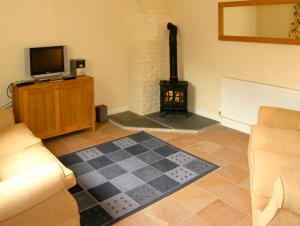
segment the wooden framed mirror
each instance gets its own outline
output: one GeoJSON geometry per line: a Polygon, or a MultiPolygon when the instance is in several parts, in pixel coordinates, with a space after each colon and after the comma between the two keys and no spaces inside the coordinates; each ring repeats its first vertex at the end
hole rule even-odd
{"type": "Polygon", "coordinates": [[[287,44],[294,45],[300,45],[300,0],[251,0],[249,1],[221,2],[219,4],[219,40],[230,41],[256,42],[265,43],[287,44]]]}

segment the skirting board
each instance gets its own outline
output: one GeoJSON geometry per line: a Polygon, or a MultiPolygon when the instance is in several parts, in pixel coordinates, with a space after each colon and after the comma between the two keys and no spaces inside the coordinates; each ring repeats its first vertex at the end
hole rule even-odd
{"type": "Polygon", "coordinates": [[[123,106],[123,107],[112,109],[108,109],[108,115],[112,115],[120,113],[127,111],[129,111],[129,107],[127,106],[123,106]]]}
{"type": "Polygon", "coordinates": [[[211,119],[218,121],[222,124],[220,125],[236,130],[245,133],[250,134],[251,128],[251,126],[234,120],[230,119],[214,114],[210,113],[200,110],[189,109],[189,112],[211,119]]]}
{"type": "Polygon", "coordinates": [[[251,130],[251,126],[234,120],[223,117],[222,117],[221,121],[221,125],[244,133],[250,134],[251,130]]]}
{"type": "Polygon", "coordinates": [[[195,114],[211,119],[216,121],[221,122],[221,117],[219,115],[215,114],[214,114],[207,112],[197,109],[193,109],[189,108],[188,111],[195,114]]]}

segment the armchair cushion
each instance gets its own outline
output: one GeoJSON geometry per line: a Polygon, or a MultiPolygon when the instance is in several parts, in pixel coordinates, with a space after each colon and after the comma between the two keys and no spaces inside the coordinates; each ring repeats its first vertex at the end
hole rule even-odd
{"type": "Polygon", "coordinates": [[[80,226],[80,221],[79,217],[77,204],[75,200],[71,194],[67,190],[63,190],[53,195],[48,199],[29,209],[15,216],[0,222],[0,226],[80,226]]]}
{"type": "Polygon", "coordinates": [[[255,210],[251,213],[254,217],[254,225],[261,226],[266,226],[274,217],[278,211],[278,210],[282,208],[283,204],[284,196],[284,190],[281,178],[277,178],[276,183],[275,183],[273,192],[272,197],[268,203],[268,205],[263,209],[265,210],[255,210]]]}
{"type": "Polygon", "coordinates": [[[7,155],[1,158],[0,171],[0,181],[6,180],[10,178],[18,175],[28,171],[33,171],[45,165],[51,164],[55,164],[59,165],[56,160],[53,159],[48,151],[44,146],[40,145],[41,146],[37,146],[27,149],[28,150],[18,152],[12,155],[7,155]]]}
{"type": "Polygon", "coordinates": [[[16,124],[11,126],[0,129],[0,158],[3,156],[10,155],[16,152],[21,151],[27,148],[37,144],[41,144],[41,139],[38,138],[34,136],[30,130],[22,123],[18,124],[16,124]]]}
{"type": "Polygon", "coordinates": [[[15,123],[13,114],[12,110],[0,110],[0,128],[3,128],[14,124],[15,123]]]}
{"type": "Polygon", "coordinates": [[[299,226],[300,224],[300,216],[284,209],[280,209],[275,216],[268,225],[269,226],[299,226]]]}
{"type": "Polygon", "coordinates": [[[286,153],[300,155],[300,130],[283,129],[266,127],[264,126],[252,126],[251,137],[249,146],[250,150],[266,150],[274,152],[284,152],[286,153]]]}
{"type": "Polygon", "coordinates": [[[51,164],[48,164],[31,171],[28,171],[0,182],[0,222],[33,207],[58,192],[64,189],[64,179],[60,167],[55,163],[51,164]]]}
{"type": "Polygon", "coordinates": [[[276,128],[297,129],[299,129],[300,119],[300,112],[298,111],[291,110],[279,108],[265,106],[260,108],[259,112],[258,121],[258,125],[259,125],[276,128]]]}
{"type": "Polygon", "coordinates": [[[267,198],[271,198],[272,194],[273,186],[277,178],[281,176],[281,171],[289,169],[291,164],[293,164],[295,160],[294,156],[287,156],[283,153],[275,153],[267,151],[262,150],[250,153],[252,155],[253,163],[253,168],[251,178],[252,185],[251,189],[254,194],[263,197],[267,198]]]}

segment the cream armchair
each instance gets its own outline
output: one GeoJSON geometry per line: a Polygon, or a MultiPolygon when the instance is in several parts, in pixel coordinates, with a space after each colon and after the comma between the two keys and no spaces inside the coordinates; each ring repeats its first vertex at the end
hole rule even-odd
{"type": "Polygon", "coordinates": [[[14,124],[14,120],[12,112],[7,110],[0,110],[0,226],[18,226],[22,225],[35,226],[54,226],[58,225],[69,226],[79,226],[80,224],[78,209],[76,201],[67,190],[76,184],[76,181],[72,171],[63,166],[52,153],[43,146],[41,140],[33,135],[29,129],[23,124],[14,124]]]}
{"type": "Polygon", "coordinates": [[[252,127],[248,153],[250,172],[250,178],[253,224],[255,226],[300,226],[300,131],[299,127],[300,123],[300,112],[270,107],[262,107],[259,112],[258,124],[252,127]]]}

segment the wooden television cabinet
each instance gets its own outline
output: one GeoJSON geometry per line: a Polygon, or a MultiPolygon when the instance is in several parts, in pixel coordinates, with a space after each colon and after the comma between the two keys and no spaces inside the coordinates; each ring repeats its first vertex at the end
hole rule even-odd
{"type": "Polygon", "coordinates": [[[95,131],[95,119],[94,96],[94,82],[92,77],[88,76],[82,76],[72,80],[64,80],[60,81],[36,83],[32,85],[20,87],[13,87],[13,106],[16,123],[25,123],[37,137],[44,139],[84,129],[91,128],[95,131]]]}

